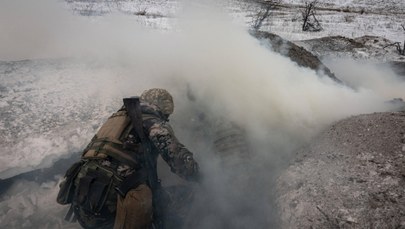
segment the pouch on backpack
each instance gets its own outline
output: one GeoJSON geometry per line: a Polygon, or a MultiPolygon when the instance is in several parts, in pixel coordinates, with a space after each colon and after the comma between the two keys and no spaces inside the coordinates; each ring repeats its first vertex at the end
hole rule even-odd
{"type": "Polygon", "coordinates": [[[75,198],[75,202],[88,212],[92,212],[94,214],[100,213],[102,210],[108,198],[113,185],[114,180],[113,179],[114,173],[111,171],[95,164],[88,164],[86,170],[83,177],[79,177],[78,183],[78,187],[76,191],[75,198]]]}
{"type": "Polygon", "coordinates": [[[84,162],[80,161],[75,163],[67,170],[64,179],[60,184],[60,189],[56,199],[58,203],[64,205],[72,203],[73,197],[74,197],[75,189],[74,181],[76,177],[80,170],[83,163],[84,162]]]}

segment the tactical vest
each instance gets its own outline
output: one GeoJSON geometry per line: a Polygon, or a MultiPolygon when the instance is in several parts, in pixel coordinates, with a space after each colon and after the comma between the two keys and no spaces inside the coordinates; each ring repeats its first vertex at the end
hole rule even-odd
{"type": "MultiPolygon", "coordinates": [[[[115,169],[100,165],[97,160],[91,159],[111,159],[117,162],[128,165],[137,170],[136,174],[142,175],[143,152],[140,149],[140,143],[135,141],[128,144],[128,139],[132,140],[137,138],[128,138],[131,133],[132,127],[130,119],[125,109],[122,109],[115,113],[104,123],[83,152],[81,161],[73,165],[65,175],[66,181],[62,182],[60,191],[57,199],[59,204],[68,204],[72,203],[71,207],[65,219],[71,219],[73,212],[76,218],[84,228],[95,228],[112,223],[115,215],[117,194],[114,188],[120,186],[124,179],[117,174],[115,169]]],[[[141,115],[145,129],[149,129],[153,123],[149,121],[154,118],[160,118],[159,114],[149,113],[141,115]]]]}
{"type": "Polygon", "coordinates": [[[89,144],[86,148],[83,153],[82,158],[86,159],[97,158],[106,158],[109,156],[116,160],[120,162],[128,165],[135,168],[140,166],[137,157],[139,153],[139,144],[131,144],[131,146],[128,150],[124,147],[123,142],[128,136],[131,129],[131,123],[126,110],[120,110],[108,118],[108,119],[102,126],[89,144]]]}

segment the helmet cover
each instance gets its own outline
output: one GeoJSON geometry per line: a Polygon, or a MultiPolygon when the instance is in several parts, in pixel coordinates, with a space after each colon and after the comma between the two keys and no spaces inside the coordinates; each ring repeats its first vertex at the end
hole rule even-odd
{"type": "Polygon", "coordinates": [[[161,110],[163,114],[168,115],[172,114],[174,109],[174,105],[172,96],[170,94],[167,90],[158,88],[154,88],[146,90],[141,94],[140,99],[142,102],[146,102],[152,104],[156,106],[161,110]]]}

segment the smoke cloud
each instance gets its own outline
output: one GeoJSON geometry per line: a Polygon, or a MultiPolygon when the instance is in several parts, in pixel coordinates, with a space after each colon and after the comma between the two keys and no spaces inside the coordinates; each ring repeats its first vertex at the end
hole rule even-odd
{"type": "MultiPolygon", "coordinates": [[[[175,111],[171,122],[179,138],[190,149],[201,164],[205,179],[198,189],[198,195],[190,213],[188,224],[195,228],[267,228],[276,223],[275,208],[272,201],[274,181],[278,170],[285,164],[291,153],[304,144],[332,122],[350,115],[388,110],[392,108],[386,101],[396,97],[404,98],[405,86],[394,80],[388,80],[385,75],[353,71],[338,76],[354,88],[338,84],[327,77],[321,77],[311,70],[299,67],[288,59],[265,48],[243,28],[232,23],[232,20],[218,10],[199,4],[186,5],[173,22],[175,29],[164,31],[142,27],[130,16],[114,14],[103,17],[78,17],[63,9],[60,4],[49,0],[32,1],[7,0],[0,2],[0,60],[9,60],[49,58],[61,58],[69,64],[61,69],[53,65],[48,66],[53,71],[33,70],[42,73],[32,86],[37,91],[45,92],[46,96],[31,100],[30,109],[34,112],[41,112],[31,107],[51,107],[48,111],[65,118],[60,124],[77,131],[73,133],[65,130],[53,131],[59,127],[50,126],[45,130],[38,130],[40,135],[45,133],[48,140],[59,134],[69,140],[73,135],[89,139],[96,126],[121,105],[121,98],[140,94],[144,90],[151,87],[166,87],[175,97],[175,111]],[[220,120],[234,124],[243,130],[251,152],[249,159],[237,156],[231,157],[234,165],[226,165],[215,152],[216,129],[220,128],[214,124],[220,120]],[[77,116],[73,124],[67,109],[76,109],[74,113],[85,113],[85,116],[77,116]],[[90,104],[98,109],[96,114],[88,108],[90,104]],[[51,79],[57,82],[51,85],[46,83],[51,79]],[[61,104],[66,105],[64,109],[57,106],[61,104]],[[65,80],[60,84],[56,83],[61,79],[65,80]]],[[[30,206],[14,204],[26,200],[20,192],[2,201],[4,219],[0,225],[15,225],[16,214],[5,209],[29,208],[30,206]]],[[[43,155],[43,145],[32,150],[30,141],[25,141],[23,147],[30,148],[32,156],[17,162],[14,166],[41,166],[41,162],[31,165],[32,157],[37,156],[38,162],[48,155],[43,155]]],[[[73,148],[54,146],[55,141],[47,143],[49,154],[55,148],[59,154],[73,153],[73,148]]],[[[45,216],[33,211],[27,211],[23,218],[27,220],[45,216]]],[[[1,158],[2,171],[8,169],[6,161],[14,159],[9,155],[1,158]]],[[[42,205],[34,205],[33,209],[55,207],[56,203],[48,202],[42,205]]],[[[77,148],[83,147],[84,141],[65,140],[77,148]]],[[[55,182],[48,192],[53,192],[58,189],[55,182]]],[[[21,152],[21,148],[10,148],[10,152],[21,152]]],[[[58,221],[54,225],[62,227],[67,225],[58,221]]],[[[35,189],[37,184],[27,186],[35,189]]],[[[50,216],[44,220],[56,219],[50,216]]],[[[28,124],[27,128],[37,128],[28,124]]],[[[33,133],[23,129],[23,133],[33,133]]],[[[37,193],[27,188],[28,192],[37,193]]]]}

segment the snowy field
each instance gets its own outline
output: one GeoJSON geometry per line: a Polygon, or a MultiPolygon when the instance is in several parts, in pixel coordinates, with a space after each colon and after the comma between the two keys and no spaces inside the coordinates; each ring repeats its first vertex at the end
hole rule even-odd
{"type": "MultiPolygon", "coordinates": [[[[201,152],[211,150],[209,142],[196,141],[201,133],[192,133],[192,129],[202,127],[202,122],[192,116],[199,110],[222,115],[241,125],[248,122],[247,130],[263,149],[258,160],[268,161],[274,159],[265,146],[271,145],[271,152],[287,152],[297,147],[290,142],[303,143],[333,121],[350,115],[393,109],[385,101],[395,98],[405,98],[405,85],[391,71],[361,66],[353,73],[348,72],[342,78],[357,90],[352,90],[325,79],[321,79],[312,71],[298,67],[287,59],[261,46],[246,33],[260,7],[257,3],[245,1],[193,2],[165,0],[157,1],[99,1],[69,0],[65,1],[41,0],[34,3],[21,0],[0,1],[0,179],[5,179],[31,170],[49,167],[54,161],[80,152],[103,121],[120,106],[121,98],[141,93],[145,88],[158,86],[170,88],[178,102],[172,123],[181,140],[193,150],[201,152]],[[186,96],[190,88],[200,100],[191,105],[186,96]],[[335,110],[326,109],[331,103],[335,110]],[[266,101],[265,106],[257,101],[266,101]],[[234,100],[242,102],[242,106],[234,100]]],[[[405,21],[405,1],[320,1],[319,19],[324,29],[319,33],[301,32],[300,11],[303,1],[284,1],[282,7],[274,12],[261,28],[293,41],[300,41],[327,36],[339,35],[354,38],[366,35],[377,36],[393,41],[405,41],[405,32],[401,26],[405,21]]],[[[77,228],[77,224],[66,224],[62,218],[67,209],[54,203],[59,176],[46,182],[20,181],[0,196],[0,228],[77,228]]],[[[273,206],[262,206],[265,211],[273,206]]],[[[339,70],[343,66],[333,66],[339,70]]]]}
{"type": "Polygon", "coordinates": [[[404,32],[401,26],[405,18],[405,2],[400,0],[386,1],[336,1],[320,0],[318,6],[318,19],[323,27],[323,31],[315,33],[301,33],[301,11],[305,1],[291,1],[284,1],[289,6],[280,11],[275,20],[270,22],[266,30],[269,30],[289,40],[300,40],[316,38],[328,36],[344,36],[350,38],[360,37],[366,35],[373,36],[379,36],[394,41],[402,41],[404,37],[404,32]]]}
{"type": "MultiPolygon", "coordinates": [[[[270,31],[279,35],[289,40],[300,40],[339,35],[351,38],[361,37],[365,35],[378,36],[394,41],[402,41],[405,33],[401,26],[404,22],[405,18],[405,2],[400,0],[380,1],[375,0],[371,1],[364,0],[360,1],[346,1],[342,0],[338,1],[322,0],[318,1],[318,19],[323,27],[323,31],[315,33],[305,32],[303,33],[301,29],[301,13],[306,1],[302,0],[282,0],[280,10],[275,10],[263,26],[262,30],[270,31]]],[[[145,25],[162,29],[167,29],[172,28],[175,23],[176,13],[182,10],[184,5],[182,1],[166,0],[154,1],[82,1],[68,0],[68,7],[81,15],[103,15],[118,11],[126,14],[135,15],[136,20],[145,25]]],[[[234,0],[210,2],[223,8],[228,13],[232,16],[237,23],[249,27],[262,7],[254,1],[234,0]]]]}

